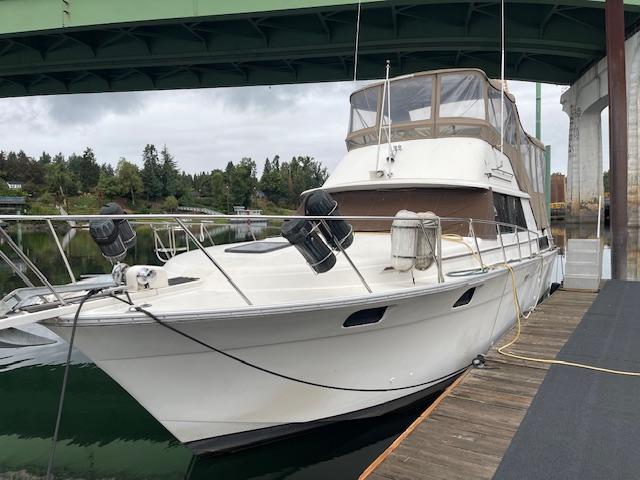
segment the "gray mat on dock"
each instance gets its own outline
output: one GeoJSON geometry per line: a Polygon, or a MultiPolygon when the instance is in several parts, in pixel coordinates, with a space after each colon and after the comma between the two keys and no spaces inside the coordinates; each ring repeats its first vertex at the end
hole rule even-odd
{"type": "MultiPolygon", "coordinates": [[[[571,367],[554,365],[550,369],[495,474],[494,479],[640,479],[640,378],[600,373],[571,367]]],[[[608,281],[559,354],[559,359],[619,370],[640,371],[640,282],[608,281]]]]}

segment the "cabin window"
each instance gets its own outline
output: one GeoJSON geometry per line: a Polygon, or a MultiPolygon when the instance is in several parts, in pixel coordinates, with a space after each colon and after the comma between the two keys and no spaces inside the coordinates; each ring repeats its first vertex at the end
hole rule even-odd
{"type": "MultiPolygon", "coordinates": [[[[517,197],[494,192],[493,194],[495,214],[495,220],[499,222],[516,225],[525,229],[527,226],[521,199],[517,197]]],[[[500,228],[501,232],[512,233],[512,229],[507,226],[501,226],[500,228]]]]}
{"type": "Polygon", "coordinates": [[[544,250],[548,248],[549,248],[549,239],[545,236],[543,236],[538,239],[538,246],[539,250],[544,250]]]}
{"type": "MultiPolygon", "coordinates": [[[[412,78],[404,79],[392,82],[390,86],[391,120],[392,125],[398,123],[405,123],[431,119],[432,97],[433,81],[431,76],[419,76],[412,78]]],[[[384,124],[388,125],[389,118],[388,109],[388,103],[386,100],[383,107],[384,113],[384,124]]]]}
{"type": "Polygon", "coordinates": [[[377,119],[377,114],[378,96],[380,89],[379,87],[365,89],[358,92],[351,96],[351,109],[350,132],[352,132],[367,128],[375,127],[377,119]]]}
{"type": "Polygon", "coordinates": [[[472,118],[485,119],[485,107],[483,89],[484,84],[478,75],[470,74],[448,74],[441,76],[440,95],[439,117],[467,117],[472,118]]]}

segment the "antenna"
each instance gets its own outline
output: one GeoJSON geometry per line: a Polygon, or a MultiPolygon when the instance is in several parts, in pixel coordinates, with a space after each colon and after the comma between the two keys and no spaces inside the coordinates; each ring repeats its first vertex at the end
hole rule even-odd
{"type": "Polygon", "coordinates": [[[386,69],[385,80],[383,86],[383,91],[380,112],[380,121],[378,127],[378,138],[376,162],[376,168],[375,173],[377,177],[382,177],[384,173],[379,166],[381,142],[381,138],[384,116],[385,102],[387,99],[388,107],[387,107],[389,119],[388,136],[389,152],[391,152],[390,137],[391,129],[390,108],[389,81],[390,61],[386,60],[386,69]]]}
{"type": "Polygon", "coordinates": [[[388,154],[387,161],[387,176],[391,178],[391,167],[393,155],[391,141],[391,125],[392,121],[391,116],[391,108],[390,81],[389,77],[390,71],[390,60],[386,60],[386,75],[387,101],[388,130],[387,131],[388,154]]]}
{"type": "Polygon", "coordinates": [[[356,31],[355,38],[354,61],[354,70],[353,81],[356,82],[357,80],[357,69],[358,63],[359,43],[360,27],[361,13],[361,0],[358,0],[357,11],[356,31]]]}

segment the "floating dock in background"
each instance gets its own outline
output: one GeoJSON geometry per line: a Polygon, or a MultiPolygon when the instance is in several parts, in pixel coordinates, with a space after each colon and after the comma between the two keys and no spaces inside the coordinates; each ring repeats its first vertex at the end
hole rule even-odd
{"type": "MultiPolygon", "coordinates": [[[[636,478],[640,469],[640,458],[637,454],[637,446],[640,442],[640,416],[636,407],[640,394],[640,378],[593,371],[579,368],[520,360],[500,355],[496,350],[514,337],[515,329],[506,334],[487,355],[485,368],[470,369],[460,377],[379,457],[360,475],[360,480],[505,479],[561,478],[565,479],[636,478]]],[[[523,320],[520,340],[506,351],[536,358],[553,358],[613,369],[638,372],[640,366],[640,282],[608,281],[599,293],[559,290],[537,308],[527,320],[523,320]]]]}

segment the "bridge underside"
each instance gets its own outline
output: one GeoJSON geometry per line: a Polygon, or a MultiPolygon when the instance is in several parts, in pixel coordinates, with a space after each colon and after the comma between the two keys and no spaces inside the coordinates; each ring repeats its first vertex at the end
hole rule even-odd
{"type": "MultiPolygon", "coordinates": [[[[0,20],[0,97],[53,94],[275,84],[346,80],[353,78],[355,28],[357,7],[352,3],[339,5],[266,12],[217,15],[190,15],[178,18],[78,26],[74,21],[74,0],[53,3],[63,10],[48,13],[59,15],[61,25],[17,33],[0,20]]],[[[386,58],[391,60],[393,75],[437,68],[476,67],[483,69],[491,76],[499,75],[499,3],[459,1],[439,2],[404,1],[363,2],[358,67],[358,79],[381,78],[386,58]]],[[[604,4],[590,0],[581,1],[565,0],[566,3],[507,3],[507,77],[513,79],[570,84],[605,54],[604,4]]],[[[33,5],[42,5],[45,0],[31,2],[4,0],[0,5],[0,18],[10,13],[17,19],[23,18],[14,9],[23,9],[27,19],[33,5]]],[[[626,23],[630,34],[640,22],[640,4],[634,1],[634,5],[627,5],[626,23]]],[[[143,9],[166,3],[144,1],[127,3],[143,9]]],[[[101,0],[84,0],[84,5],[99,4],[101,0]]],[[[111,3],[114,9],[123,0],[115,0],[111,3]]],[[[137,12],[132,18],[144,17],[144,12],[137,12]]]]}

